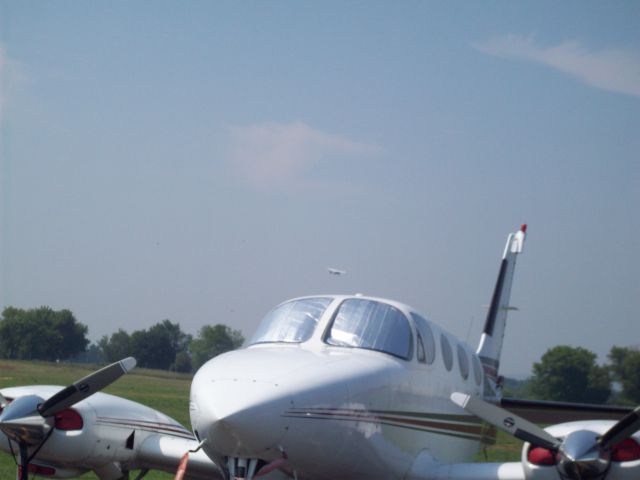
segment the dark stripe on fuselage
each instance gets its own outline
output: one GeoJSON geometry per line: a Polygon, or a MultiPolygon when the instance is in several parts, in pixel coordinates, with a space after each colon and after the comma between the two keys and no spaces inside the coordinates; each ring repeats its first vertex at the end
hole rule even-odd
{"type": "Polygon", "coordinates": [[[482,440],[485,433],[483,426],[476,418],[466,415],[431,414],[415,412],[379,411],[347,410],[342,409],[290,409],[282,416],[291,418],[327,420],[352,421],[356,422],[361,421],[438,434],[478,441],[482,440]],[[450,423],[456,421],[462,423],[450,423]]]}
{"type": "Polygon", "coordinates": [[[407,411],[373,410],[361,410],[338,408],[293,408],[288,410],[288,412],[338,412],[347,413],[358,416],[387,415],[394,415],[402,417],[410,417],[427,418],[435,420],[450,421],[470,424],[484,424],[481,420],[474,416],[470,415],[464,415],[448,414],[407,411]]]}
{"type": "Polygon", "coordinates": [[[506,274],[507,264],[507,260],[503,259],[501,263],[500,269],[489,310],[486,320],[484,329],[484,333],[492,337],[499,305],[499,302],[503,288],[504,278],[506,274]]]}
{"type": "Polygon", "coordinates": [[[451,414],[429,413],[422,412],[402,411],[403,412],[397,411],[373,410],[372,413],[379,414],[384,414],[404,416],[426,418],[437,420],[458,422],[463,423],[480,424],[484,423],[481,420],[474,416],[470,415],[457,415],[451,414]]]}
{"type": "Polygon", "coordinates": [[[97,417],[97,423],[99,424],[121,428],[134,429],[164,434],[186,439],[195,439],[191,433],[187,430],[171,424],[165,424],[153,422],[139,421],[133,421],[128,419],[124,419],[105,417],[97,417]]]}

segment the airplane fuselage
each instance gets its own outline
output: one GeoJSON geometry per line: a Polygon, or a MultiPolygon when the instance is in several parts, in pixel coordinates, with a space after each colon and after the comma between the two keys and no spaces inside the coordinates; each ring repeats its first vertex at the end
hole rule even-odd
{"type": "Polygon", "coordinates": [[[297,326],[315,314],[309,338],[279,338],[283,323],[276,319],[275,337],[258,333],[257,342],[245,349],[227,353],[211,360],[198,371],[192,383],[191,400],[191,420],[197,437],[205,442],[204,451],[219,463],[241,458],[259,459],[263,465],[281,458],[282,471],[304,478],[322,479],[359,478],[377,479],[405,478],[415,461],[449,463],[473,460],[484,433],[482,423],[449,401],[451,390],[481,396],[483,387],[482,370],[474,352],[442,329],[416,315],[410,307],[393,301],[355,296],[326,296],[326,309],[311,315],[294,305],[287,314],[297,326]],[[380,333],[376,319],[382,314],[396,329],[380,333]],[[358,319],[352,325],[349,317],[358,319]]]}

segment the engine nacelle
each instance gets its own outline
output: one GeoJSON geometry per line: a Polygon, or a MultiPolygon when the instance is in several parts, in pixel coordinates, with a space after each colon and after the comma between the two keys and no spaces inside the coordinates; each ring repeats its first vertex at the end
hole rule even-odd
{"type": "MultiPolygon", "coordinates": [[[[610,468],[601,478],[615,480],[632,480],[640,478],[640,431],[630,438],[619,443],[612,448],[610,468]]],[[[558,456],[552,452],[540,447],[533,447],[530,443],[525,442],[522,449],[521,460],[526,480],[563,480],[558,470],[558,456]]],[[[614,425],[615,421],[603,420],[594,420],[592,421],[581,421],[558,424],[545,428],[551,435],[564,440],[569,435],[574,432],[585,431],[593,432],[596,436],[601,436],[614,425]]]]}
{"type": "Polygon", "coordinates": [[[37,478],[76,478],[89,471],[88,469],[70,468],[63,468],[51,466],[41,462],[36,463],[30,463],[28,468],[29,472],[37,478]]]}

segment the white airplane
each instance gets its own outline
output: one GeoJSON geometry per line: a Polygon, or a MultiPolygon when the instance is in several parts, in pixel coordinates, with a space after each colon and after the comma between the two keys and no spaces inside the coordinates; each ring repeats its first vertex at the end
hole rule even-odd
{"type": "Polygon", "coordinates": [[[526,231],[525,226],[508,238],[487,319],[476,351],[406,305],[390,300],[362,296],[326,295],[293,299],[278,306],[263,319],[247,348],[215,357],[201,367],[191,382],[190,413],[194,433],[207,455],[223,470],[225,479],[363,480],[459,480],[636,479],[640,478],[640,410],[634,410],[540,402],[515,401],[502,398],[499,365],[516,257],[522,252],[526,231]],[[525,441],[520,462],[473,463],[480,446],[496,434],[490,423],[525,441]],[[579,420],[552,426],[544,430],[502,408],[506,406],[537,422],[559,417],[579,420]]]}
{"type": "MultiPolygon", "coordinates": [[[[120,480],[129,478],[129,470],[140,469],[141,473],[135,478],[142,479],[151,468],[175,473],[184,452],[197,449],[198,443],[190,432],[173,419],[144,405],[99,391],[133,368],[136,360],[130,357],[97,371],[66,388],[44,385],[7,388],[0,390],[0,449],[16,457],[17,480],[26,480],[30,473],[37,477],[62,478],[74,478],[92,470],[100,480],[120,480]]],[[[185,479],[224,479],[223,474],[213,462],[201,452],[191,453],[185,479]]]]}
{"type": "Polygon", "coordinates": [[[332,267],[328,267],[328,272],[330,275],[339,276],[345,275],[347,272],[344,270],[337,269],[332,267]]]}

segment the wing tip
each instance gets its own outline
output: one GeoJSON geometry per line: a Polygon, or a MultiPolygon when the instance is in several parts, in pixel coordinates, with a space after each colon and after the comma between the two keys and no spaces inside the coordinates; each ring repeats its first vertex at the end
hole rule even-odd
{"type": "Polygon", "coordinates": [[[469,395],[458,392],[455,392],[450,395],[450,398],[454,403],[462,408],[465,408],[468,401],[470,397],[469,395]]]}

